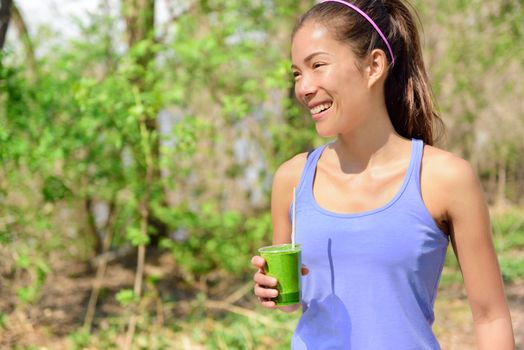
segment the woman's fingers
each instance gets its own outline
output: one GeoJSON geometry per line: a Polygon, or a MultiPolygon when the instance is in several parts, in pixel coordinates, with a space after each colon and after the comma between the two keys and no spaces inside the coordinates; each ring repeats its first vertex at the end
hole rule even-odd
{"type": "Polygon", "coordinates": [[[254,292],[263,307],[269,308],[272,309],[276,308],[276,303],[271,299],[278,295],[278,290],[274,289],[264,288],[257,284],[255,286],[254,292]]]}
{"type": "Polygon", "coordinates": [[[276,287],[277,285],[277,280],[274,278],[266,275],[262,272],[260,270],[255,273],[255,274],[253,278],[254,282],[259,285],[265,287],[276,287]]]}
{"type": "Polygon", "coordinates": [[[274,298],[278,296],[278,290],[269,288],[265,288],[261,286],[258,284],[256,284],[254,290],[254,294],[258,297],[264,299],[270,299],[274,298]]]}
{"type": "Polygon", "coordinates": [[[276,305],[274,301],[268,300],[270,301],[261,300],[261,304],[262,306],[267,308],[272,309],[276,308],[276,305]]]}

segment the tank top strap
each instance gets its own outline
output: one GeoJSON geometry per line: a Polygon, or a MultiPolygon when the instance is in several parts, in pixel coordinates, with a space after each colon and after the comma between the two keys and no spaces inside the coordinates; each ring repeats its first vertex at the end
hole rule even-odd
{"type": "Polygon", "coordinates": [[[413,151],[412,158],[413,166],[411,170],[412,172],[410,179],[411,180],[407,187],[415,187],[416,193],[420,193],[420,186],[421,182],[420,177],[424,143],[423,140],[412,138],[413,145],[412,150],[413,151]]]}
{"type": "Polygon", "coordinates": [[[297,196],[310,196],[313,191],[306,190],[312,188],[313,182],[315,176],[316,168],[317,163],[323,151],[328,144],[325,144],[314,149],[309,155],[307,159],[306,163],[302,172],[300,181],[296,191],[297,196]]]}

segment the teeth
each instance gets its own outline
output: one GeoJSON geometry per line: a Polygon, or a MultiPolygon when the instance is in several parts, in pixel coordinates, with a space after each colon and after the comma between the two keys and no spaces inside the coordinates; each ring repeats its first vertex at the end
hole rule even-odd
{"type": "Polygon", "coordinates": [[[310,108],[310,112],[313,114],[316,114],[321,112],[331,107],[332,103],[330,102],[328,103],[326,103],[318,105],[311,109],[310,108]]]}

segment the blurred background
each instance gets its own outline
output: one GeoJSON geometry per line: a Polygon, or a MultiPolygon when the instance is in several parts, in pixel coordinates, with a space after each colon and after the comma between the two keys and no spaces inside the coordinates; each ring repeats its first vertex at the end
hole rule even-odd
{"type": "MultiPolygon", "coordinates": [[[[0,349],[286,349],[299,316],[261,309],[253,298],[250,259],[259,247],[271,242],[269,203],[272,175],[278,165],[293,155],[327,142],[317,137],[310,116],[294,102],[289,56],[290,33],[297,16],[311,7],[314,1],[296,0],[41,0],[0,0],[0,349]]],[[[420,17],[425,60],[447,132],[438,145],[467,159],[478,171],[490,206],[493,232],[519,346],[524,347],[524,37],[524,2],[520,0],[413,0],[420,17]]],[[[474,349],[473,324],[455,255],[449,250],[435,307],[436,319],[434,329],[444,349],[474,349]]]]}

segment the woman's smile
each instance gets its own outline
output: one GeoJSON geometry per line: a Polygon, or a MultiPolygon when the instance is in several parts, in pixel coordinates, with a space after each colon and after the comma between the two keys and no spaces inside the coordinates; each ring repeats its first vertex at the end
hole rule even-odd
{"type": "Polygon", "coordinates": [[[317,121],[321,120],[325,115],[331,108],[333,104],[333,102],[324,102],[320,103],[312,104],[312,107],[308,107],[314,120],[317,121]]]}
{"type": "Polygon", "coordinates": [[[333,103],[326,103],[314,108],[311,112],[311,116],[313,117],[313,120],[317,122],[322,120],[327,113],[331,110],[331,106],[333,106],[333,103]]]}

